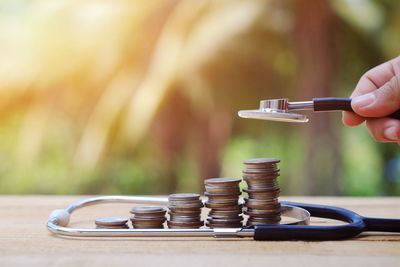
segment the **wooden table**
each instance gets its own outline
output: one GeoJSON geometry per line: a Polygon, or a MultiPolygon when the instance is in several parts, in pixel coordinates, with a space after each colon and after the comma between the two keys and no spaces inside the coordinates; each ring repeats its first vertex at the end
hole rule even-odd
{"type": "MultiPolygon", "coordinates": [[[[250,239],[177,238],[141,238],[119,239],[73,239],[54,236],[49,233],[46,228],[47,217],[53,209],[64,208],[71,202],[83,198],[79,196],[1,196],[0,201],[0,266],[129,266],[218,266],[222,267],[241,266],[285,266],[289,265],[302,266],[360,266],[400,266],[400,235],[392,234],[364,234],[356,239],[343,241],[327,242],[270,242],[254,241],[250,239]]],[[[314,197],[281,197],[285,200],[334,205],[348,208],[366,216],[400,218],[400,198],[336,198],[314,197]]],[[[93,218],[100,216],[127,216],[131,205],[106,204],[100,207],[88,207],[73,214],[71,222],[73,226],[93,226],[93,218]]],[[[318,223],[324,223],[319,219],[318,223]]]]}

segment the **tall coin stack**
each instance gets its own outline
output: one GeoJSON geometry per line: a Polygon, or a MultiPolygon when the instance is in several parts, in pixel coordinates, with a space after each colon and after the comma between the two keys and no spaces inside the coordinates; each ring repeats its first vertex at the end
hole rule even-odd
{"type": "Polygon", "coordinates": [[[278,167],[279,159],[271,158],[258,158],[256,159],[250,159],[243,162],[246,168],[243,171],[243,178],[247,183],[247,189],[242,190],[248,194],[248,198],[245,198],[245,205],[244,214],[249,216],[247,223],[248,226],[265,223],[271,224],[278,223],[281,219],[281,207],[278,199],[280,191],[279,185],[276,178],[280,175],[278,167]]]}
{"type": "Polygon", "coordinates": [[[168,199],[169,217],[167,224],[169,228],[179,228],[183,229],[190,228],[199,228],[205,224],[201,219],[201,210],[203,206],[202,202],[199,194],[183,193],[185,194],[174,194],[170,195],[168,199]]]}
{"type": "Polygon", "coordinates": [[[166,211],[163,207],[151,206],[137,206],[139,207],[135,207],[129,212],[134,215],[131,217],[131,221],[134,228],[164,228],[163,224],[166,220],[165,213],[166,215],[166,211]]]}
{"type": "Polygon", "coordinates": [[[206,225],[211,228],[238,228],[243,226],[242,205],[238,203],[239,197],[241,193],[239,185],[242,179],[234,178],[213,178],[205,180],[205,194],[208,198],[206,203],[206,207],[211,209],[206,225]]]}

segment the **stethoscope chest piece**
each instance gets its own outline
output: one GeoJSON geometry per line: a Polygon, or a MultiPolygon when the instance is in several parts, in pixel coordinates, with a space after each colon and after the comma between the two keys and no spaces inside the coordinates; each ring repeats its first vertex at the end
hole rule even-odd
{"type": "Polygon", "coordinates": [[[239,116],[243,118],[257,119],[266,120],[288,122],[292,122],[303,123],[308,122],[309,118],[305,115],[296,113],[289,112],[289,106],[290,102],[286,99],[274,99],[270,100],[264,100],[260,101],[260,108],[256,110],[240,110],[238,113],[239,116]]]}

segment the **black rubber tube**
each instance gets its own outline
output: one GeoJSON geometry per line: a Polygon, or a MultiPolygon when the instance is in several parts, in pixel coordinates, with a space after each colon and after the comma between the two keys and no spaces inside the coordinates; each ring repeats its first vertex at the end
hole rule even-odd
{"type": "Polygon", "coordinates": [[[400,233],[400,219],[391,219],[371,218],[364,218],[364,219],[366,226],[366,230],[364,231],[370,231],[389,232],[396,232],[400,233]]]}
{"type": "Polygon", "coordinates": [[[321,205],[317,205],[284,201],[282,204],[296,206],[305,209],[310,212],[311,216],[315,217],[328,218],[348,222],[348,224],[335,226],[315,226],[293,225],[258,225],[248,228],[254,228],[254,240],[305,240],[314,241],[337,240],[341,240],[351,238],[356,236],[362,232],[367,231],[394,232],[400,232],[400,219],[365,218],[352,211],[343,208],[321,205]]]}
{"type": "Polygon", "coordinates": [[[347,222],[349,224],[334,226],[315,226],[293,225],[258,225],[254,226],[254,240],[308,240],[313,241],[336,240],[341,240],[351,238],[356,236],[365,230],[366,226],[364,223],[363,217],[349,210],[335,207],[320,205],[314,205],[301,203],[281,202],[284,204],[296,206],[305,209],[310,212],[311,216],[334,219],[347,222]]]}
{"type": "MultiPolygon", "coordinates": [[[[340,111],[338,110],[345,111],[353,111],[353,110],[351,106],[351,100],[352,99],[348,98],[347,98],[325,97],[327,98],[315,98],[313,99],[314,107],[314,111],[340,111]]],[[[400,119],[400,110],[399,110],[386,117],[388,117],[396,119],[400,119]]]]}

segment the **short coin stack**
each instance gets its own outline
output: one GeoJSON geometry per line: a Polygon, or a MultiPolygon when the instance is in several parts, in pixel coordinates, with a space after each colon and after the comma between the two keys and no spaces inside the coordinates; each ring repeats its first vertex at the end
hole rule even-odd
{"type": "Polygon", "coordinates": [[[279,159],[271,158],[258,158],[256,159],[250,159],[243,162],[247,168],[243,172],[243,178],[247,183],[248,187],[242,191],[248,193],[248,198],[245,199],[245,209],[244,213],[249,216],[247,223],[248,226],[264,223],[278,223],[281,219],[280,215],[281,213],[281,207],[278,199],[280,191],[279,185],[276,178],[280,175],[277,164],[281,161],[279,159]]]}
{"type": "Polygon", "coordinates": [[[193,228],[199,228],[205,224],[201,219],[201,209],[203,208],[203,204],[200,198],[200,194],[183,193],[181,194],[174,194],[170,195],[168,199],[169,217],[167,224],[169,228],[178,228],[182,229],[193,228]]]}
{"type": "Polygon", "coordinates": [[[129,228],[127,225],[128,219],[124,218],[114,217],[100,217],[95,220],[96,228],[101,229],[124,229],[129,228]]]}
{"type": "Polygon", "coordinates": [[[206,225],[211,228],[235,228],[242,227],[243,216],[242,215],[242,205],[238,203],[239,197],[241,193],[239,185],[242,179],[234,178],[213,178],[205,180],[205,187],[206,191],[205,196],[209,197],[206,203],[206,207],[211,209],[206,225]]]}
{"type": "Polygon", "coordinates": [[[166,211],[163,207],[151,206],[139,206],[132,208],[133,209],[129,212],[134,215],[131,217],[131,221],[134,228],[140,228],[138,229],[149,228],[157,229],[160,228],[164,228],[163,224],[166,220],[165,213],[166,215],[166,211]]]}

